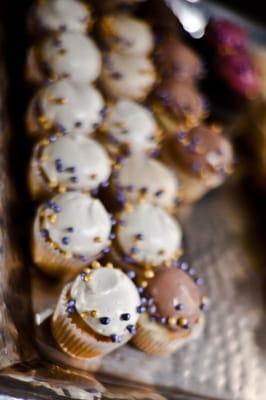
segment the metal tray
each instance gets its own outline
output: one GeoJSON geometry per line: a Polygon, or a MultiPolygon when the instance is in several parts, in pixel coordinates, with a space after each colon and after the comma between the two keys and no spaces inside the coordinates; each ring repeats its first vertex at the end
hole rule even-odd
{"type": "Polygon", "coordinates": [[[47,328],[47,322],[37,326],[35,317],[53,305],[60,287],[55,282],[45,279],[32,267],[29,252],[29,231],[33,208],[25,187],[25,171],[30,145],[26,142],[23,131],[23,110],[27,96],[18,69],[22,67],[26,39],[23,35],[25,4],[19,6],[16,15],[11,14],[13,4],[6,6],[6,18],[4,26],[7,32],[5,51],[8,67],[0,69],[0,293],[0,398],[49,399],[156,399],[209,400],[213,399],[240,400],[264,400],[266,395],[266,382],[264,378],[266,373],[265,308],[264,300],[265,288],[265,248],[265,230],[263,222],[263,208],[264,200],[252,191],[250,182],[245,182],[242,176],[238,175],[221,188],[211,193],[186,213],[182,221],[186,238],[185,249],[186,257],[205,280],[205,291],[211,299],[211,306],[207,316],[207,324],[202,338],[188,345],[173,356],[165,358],[149,357],[129,345],[104,358],[97,371],[90,372],[67,366],[68,360],[56,351],[47,328]]]}

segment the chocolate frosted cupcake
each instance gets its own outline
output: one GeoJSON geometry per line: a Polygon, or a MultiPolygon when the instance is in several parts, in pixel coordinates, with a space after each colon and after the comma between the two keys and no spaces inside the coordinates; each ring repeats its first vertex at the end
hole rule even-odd
{"type": "Polygon", "coordinates": [[[32,197],[38,198],[47,196],[52,193],[62,193],[66,191],[80,191],[95,194],[100,185],[105,186],[111,173],[111,162],[104,148],[94,140],[82,136],[68,135],[69,136],[59,137],[54,136],[50,137],[50,141],[46,138],[35,145],[30,165],[29,176],[29,186],[32,197]]]}
{"type": "Polygon", "coordinates": [[[86,31],[90,30],[92,26],[92,14],[89,5],[76,0],[47,0],[43,1],[37,1],[30,14],[28,23],[30,32],[35,35],[37,33],[42,34],[63,32],[70,31],[82,33],[86,33],[86,31]]]}
{"type": "Polygon", "coordinates": [[[108,259],[124,270],[137,273],[140,279],[140,285],[142,285],[142,275],[145,270],[145,277],[153,276],[152,268],[160,266],[170,266],[182,253],[181,247],[182,233],[179,223],[169,214],[160,207],[149,203],[143,203],[127,206],[122,212],[117,215],[117,225],[115,231],[115,238],[111,251],[108,255],[108,259]]]}
{"type": "Polygon", "coordinates": [[[26,78],[31,82],[36,84],[40,84],[47,80],[55,81],[63,78],[67,78],[74,83],[88,84],[96,80],[100,74],[101,68],[101,55],[96,45],[92,39],[82,34],[74,32],[64,32],[55,35],[49,36],[44,40],[35,44],[30,50],[28,54],[26,74],[26,78]]]}
{"type": "MultiPolygon", "coordinates": [[[[197,286],[189,274],[195,271],[190,269],[186,272],[182,271],[183,267],[187,268],[186,263],[179,263],[180,268],[167,268],[156,270],[155,275],[149,282],[143,293],[141,310],[143,313],[139,319],[137,333],[132,342],[141,350],[153,355],[167,355],[177,350],[182,346],[199,336],[204,325],[204,319],[202,311],[206,306],[207,299],[201,296],[197,286]]],[[[201,283],[200,278],[195,278],[197,283],[201,283]]]]}
{"type": "Polygon", "coordinates": [[[161,132],[151,112],[143,106],[131,100],[123,99],[113,104],[109,107],[106,119],[104,124],[103,129],[105,135],[103,139],[107,149],[114,156],[131,153],[135,153],[152,154],[158,150],[161,132]]]}
{"type": "Polygon", "coordinates": [[[175,133],[180,130],[188,130],[195,126],[197,126],[207,115],[206,103],[203,97],[198,91],[196,87],[190,84],[169,79],[170,80],[164,80],[159,84],[154,93],[154,97],[152,105],[154,112],[165,131],[171,134],[175,133]]]}
{"type": "Polygon", "coordinates": [[[125,13],[117,13],[103,16],[99,24],[99,35],[105,47],[112,51],[131,56],[145,56],[150,54],[154,46],[154,40],[152,32],[147,22],[145,21],[125,13]]]}
{"type": "Polygon", "coordinates": [[[210,190],[222,184],[228,175],[232,172],[233,166],[233,152],[232,147],[228,139],[223,135],[219,129],[213,126],[201,125],[187,132],[180,131],[175,137],[169,138],[164,148],[164,152],[163,157],[164,161],[173,167],[180,182],[180,195],[184,202],[192,202],[197,200],[210,190]]]}
{"type": "Polygon", "coordinates": [[[40,206],[37,211],[34,224],[32,253],[35,264],[42,270],[50,275],[62,278],[67,278],[74,275],[80,270],[107,251],[110,244],[109,237],[111,229],[111,223],[109,215],[100,201],[92,198],[87,195],[75,192],[60,194],[40,206]]]}
{"type": "Polygon", "coordinates": [[[155,53],[155,61],[162,77],[168,79],[175,79],[184,82],[191,83],[203,77],[204,73],[203,65],[201,60],[199,56],[190,48],[181,42],[173,36],[166,36],[162,41],[157,47],[155,53]]]}
{"type": "Polygon", "coordinates": [[[122,271],[112,268],[112,264],[108,264],[104,267],[97,262],[93,262],[90,266],[83,271],[74,281],[65,286],[62,292],[52,319],[52,330],[54,338],[62,350],[71,356],[76,358],[83,359],[101,356],[110,352],[121,346],[131,339],[136,331],[136,324],[139,316],[140,298],[137,289],[129,278],[122,271]]]}
{"type": "Polygon", "coordinates": [[[28,133],[34,136],[44,135],[55,131],[62,134],[71,133],[86,135],[95,131],[101,124],[106,111],[103,98],[99,91],[91,85],[80,83],[74,83],[66,79],[52,83],[39,89],[32,99],[29,105],[26,118],[26,125],[28,133]]]}
{"type": "Polygon", "coordinates": [[[141,154],[136,154],[120,160],[121,164],[117,164],[114,169],[109,190],[111,198],[115,199],[119,204],[147,202],[160,206],[166,209],[170,212],[174,211],[179,202],[179,183],[174,174],[169,168],[159,161],[155,159],[147,157],[141,154]]]}
{"type": "Polygon", "coordinates": [[[146,98],[155,82],[156,76],[153,64],[149,58],[144,56],[140,57],[122,55],[114,52],[108,52],[104,54],[103,61],[103,67],[100,79],[101,86],[106,95],[114,99],[125,98],[142,101],[146,98]]]}

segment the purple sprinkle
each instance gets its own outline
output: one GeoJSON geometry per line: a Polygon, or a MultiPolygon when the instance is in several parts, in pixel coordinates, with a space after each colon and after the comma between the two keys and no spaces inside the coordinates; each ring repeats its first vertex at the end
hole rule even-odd
{"type": "Polygon", "coordinates": [[[125,226],[126,225],[126,221],[123,219],[121,219],[117,222],[119,222],[119,225],[125,226]]]}
{"type": "Polygon", "coordinates": [[[41,229],[40,232],[41,236],[46,239],[48,237],[49,233],[48,229],[41,229]]]}
{"type": "Polygon", "coordinates": [[[69,299],[67,302],[67,306],[75,306],[76,302],[74,299],[69,299]]]}
{"type": "Polygon", "coordinates": [[[154,299],[153,298],[149,298],[147,303],[149,307],[150,306],[153,305],[154,301],[154,299]]]}
{"type": "Polygon", "coordinates": [[[198,161],[193,161],[192,168],[193,171],[195,172],[199,172],[201,169],[201,163],[198,161]]]}
{"type": "Polygon", "coordinates": [[[119,144],[119,140],[116,139],[113,135],[109,133],[108,136],[108,141],[109,139],[110,143],[115,144],[119,144]]]}
{"type": "Polygon", "coordinates": [[[105,106],[100,110],[100,114],[102,118],[105,118],[107,114],[108,110],[107,106],[105,106]]]}
{"type": "Polygon", "coordinates": [[[49,138],[50,143],[55,143],[57,140],[57,136],[55,135],[51,135],[49,138]]]}
{"type": "Polygon", "coordinates": [[[63,43],[61,42],[63,41],[57,38],[56,37],[53,41],[54,46],[59,47],[61,47],[63,43]]]}
{"type": "Polygon", "coordinates": [[[61,124],[56,124],[56,128],[64,135],[66,135],[68,133],[66,128],[61,124]]]}
{"type": "Polygon", "coordinates": [[[123,313],[122,315],[121,313],[120,319],[124,321],[126,321],[130,320],[131,315],[129,314],[131,313],[123,313]]]}
{"type": "Polygon", "coordinates": [[[61,32],[65,32],[67,30],[67,26],[64,24],[59,26],[59,31],[61,32]]]}
{"type": "Polygon", "coordinates": [[[111,225],[115,225],[116,223],[116,221],[113,215],[111,214],[109,214],[110,222],[111,220],[111,225]]]}
{"type": "Polygon", "coordinates": [[[159,321],[162,325],[165,325],[167,320],[166,317],[161,317],[160,316],[159,321]]]}
{"type": "Polygon", "coordinates": [[[199,277],[198,277],[196,278],[195,278],[194,282],[195,280],[195,282],[198,286],[202,286],[204,283],[204,282],[203,278],[199,277]]]}
{"type": "Polygon", "coordinates": [[[136,275],[135,271],[131,270],[127,272],[127,276],[131,279],[133,279],[137,276],[136,275]]]}
{"type": "Polygon", "coordinates": [[[196,272],[194,268],[189,268],[188,271],[187,271],[190,276],[194,276],[196,272]]]}
{"type": "Polygon", "coordinates": [[[80,255],[79,257],[82,262],[88,262],[88,257],[84,256],[85,255],[80,255]]]}
{"type": "Polygon", "coordinates": [[[100,186],[103,188],[107,188],[109,185],[109,181],[103,181],[105,182],[101,182],[100,186]]]}
{"type": "Polygon", "coordinates": [[[73,166],[69,167],[68,166],[65,170],[65,172],[74,173],[76,172],[76,168],[73,166]]]}
{"type": "Polygon", "coordinates": [[[130,334],[135,335],[136,333],[136,326],[134,325],[128,325],[126,328],[130,334]]]}
{"type": "Polygon", "coordinates": [[[181,327],[184,329],[191,329],[192,325],[190,322],[188,322],[181,327]]]}
{"type": "Polygon", "coordinates": [[[146,310],[146,309],[143,305],[139,305],[141,306],[138,306],[136,310],[137,312],[137,313],[141,314],[145,312],[146,310]]]}
{"type": "Polygon", "coordinates": [[[111,320],[109,317],[102,317],[99,319],[101,324],[103,325],[107,325],[110,324],[111,320]]]}
{"type": "Polygon", "coordinates": [[[137,246],[133,246],[132,248],[131,246],[130,253],[135,254],[139,253],[140,251],[140,250],[137,246]]]}
{"type": "Polygon", "coordinates": [[[179,311],[184,309],[184,306],[181,302],[180,304],[178,304],[174,307],[176,308],[174,309],[179,311]]]}
{"type": "Polygon", "coordinates": [[[67,232],[72,233],[74,232],[74,228],[73,227],[69,227],[65,230],[67,230],[67,232]]]}
{"type": "Polygon", "coordinates": [[[113,78],[114,79],[118,80],[122,79],[123,76],[122,73],[121,73],[117,71],[115,73],[114,71],[111,75],[113,78]]]}
{"type": "Polygon", "coordinates": [[[54,163],[55,163],[56,170],[59,172],[63,172],[64,166],[63,168],[63,163],[61,159],[56,159],[54,163]]]}
{"type": "Polygon", "coordinates": [[[124,255],[121,257],[123,262],[130,264],[134,263],[134,260],[128,255],[124,255]]]}
{"type": "Polygon", "coordinates": [[[138,292],[141,294],[144,292],[144,288],[140,287],[137,287],[138,292]]]}
{"type": "Polygon", "coordinates": [[[115,170],[114,172],[113,170],[112,176],[115,178],[119,177],[120,173],[120,171],[119,170],[115,170]]]}
{"type": "Polygon", "coordinates": [[[68,237],[63,237],[62,239],[62,243],[65,245],[69,245],[70,241],[70,238],[68,237]]]}
{"type": "Polygon", "coordinates": [[[76,123],[75,121],[75,126],[76,128],[80,128],[82,126],[82,122],[78,121],[76,123]]]}
{"type": "Polygon", "coordinates": [[[148,307],[148,312],[151,314],[155,314],[157,310],[157,309],[155,305],[150,305],[152,306],[148,307]]]}
{"type": "Polygon", "coordinates": [[[144,305],[147,303],[147,299],[144,297],[142,297],[141,300],[141,304],[144,305]]]}
{"type": "Polygon", "coordinates": [[[115,233],[110,233],[109,238],[110,240],[114,240],[116,236],[115,233]]]}
{"type": "Polygon", "coordinates": [[[128,185],[126,188],[127,191],[129,192],[133,192],[135,188],[134,185],[130,184],[132,185],[128,185]]]}
{"type": "Polygon", "coordinates": [[[176,136],[177,140],[182,140],[186,137],[186,133],[181,131],[181,132],[176,133],[176,136]]]}
{"type": "Polygon", "coordinates": [[[159,157],[160,153],[160,149],[156,149],[154,150],[150,153],[151,157],[159,157]]]}
{"type": "Polygon", "coordinates": [[[81,279],[84,281],[87,275],[88,274],[84,271],[83,270],[80,274],[81,279]]]}
{"type": "Polygon", "coordinates": [[[69,178],[70,181],[74,183],[77,183],[78,181],[78,177],[77,176],[73,176],[69,178]]]}
{"type": "Polygon", "coordinates": [[[116,334],[111,334],[110,337],[112,342],[115,343],[120,343],[122,341],[122,337],[116,334]]]}
{"type": "Polygon", "coordinates": [[[184,271],[188,271],[189,267],[187,263],[185,262],[181,262],[180,267],[181,270],[184,271]]]}
{"type": "Polygon", "coordinates": [[[164,190],[158,190],[155,194],[156,197],[160,197],[164,192],[164,190]]]}
{"type": "Polygon", "coordinates": [[[135,239],[140,240],[140,241],[144,240],[144,235],[142,233],[138,233],[135,235],[135,239]]]}
{"type": "Polygon", "coordinates": [[[157,316],[155,315],[151,315],[150,317],[151,321],[156,322],[157,320],[157,316]]]}
{"type": "Polygon", "coordinates": [[[90,191],[92,192],[90,192],[93,197],[97,197],[98,195],[98,191],[99,193],[98,188],[95,188],[90,191]]]}
{"type": "Polygon", "coordinates": [[[203,311],[207,311],[208,307],[208,304],[206,303],[201,303],[200,305],[200,309],[203,311]]]}
{"type": "Polygon", "coordinates": [[[110,249],[111,248],[107,247],[103,249],[102,252],[104,254],[106,254],[110,252],[110,249]]]}
{"type": "Polygon", "coordinates": [[[66,310],[69,314],[70,312],[70,314],[75,312],[76,310],[75,306],[68,306],[66,310]]]}

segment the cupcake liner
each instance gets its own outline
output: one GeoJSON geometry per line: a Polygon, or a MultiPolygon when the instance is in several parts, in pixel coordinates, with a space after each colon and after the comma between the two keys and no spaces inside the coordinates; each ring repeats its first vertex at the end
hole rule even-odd
{"type": "Polygon", "coordinates": [[[155,322],[151,322],[146,314],[143,314],[140,318],[138,322],[137,333],[132,340],[132,343],[140,350],[152,355],[157,356],[162,356],[170,354],[178,350],[182,347],[187,344],[191,341],[199,337],[202,332],[204,325],[204,317],[202,316],[198,323],[199,324],[194,325],[192,331],[188,331],[183,333],[179,332],[171,332],[162,326],[161,326],[155,322]]]}
{"type": "Polygon", "coordinates": [[[121,343],[113,343],[110,341],[103,341],[97,338],[77,325],[69,315],[66,310],[68,300],[67,295],[72,284],[67,284],[62,292],[52,319],[51,325],[52,333],[59,347],[66,353],[73,357],[81,359],[92,358],[102,356],[112,351],[126,343],[130,339],[130,335],[126,335],[123,339],[121,343]]]}
{"type": "Polygon", "coordinates": [[[40,172],[39,165],[39,163],[37,159],[37,153],[36,149],[33,154],[31,162],[29,167],[28,174],[28,185],[32,199],[44,199],[52,195],[54,192],[52,188],[50,188],[43,178],[40,172]]]}
{"type": "Polygon", "coordinates": [[[37,53],[35,48],[33,47],[28,50],[28,52],[26,65],[25,78],[28,82],[29,82],[33,84],[38,84],[42,83],[43,79],[43,76],[38,66],[38,63],[36,53],[37,53]]]}
{"type": "Polygon", "coordinates": [[[75,276],[84,268],[90,264],[91,260],[85,263],[77,259],[72,257],[68,258],[57,250],[53,249],[50,244],[45,241],[40,235],[39,216],[39,212],[38,212],[34,222],[33,233],[32,251],[33,259],[38,268],[44,272],[50,275],[55,277],[59,277],[63,279],[69,279],[75,276]]]}
{"type": "Polygon", "coordinates": [[[34,96],[31,100],[29,104],[26,112],[26,116],[25,120],[26,128],[27,133],[34,138],[39,138],[37,137],[43,136],[44,133],[42,128],[41,127],[38,123],[36,117],[35,109],[35,105],[37,100],[37,96],[34,96]]]}

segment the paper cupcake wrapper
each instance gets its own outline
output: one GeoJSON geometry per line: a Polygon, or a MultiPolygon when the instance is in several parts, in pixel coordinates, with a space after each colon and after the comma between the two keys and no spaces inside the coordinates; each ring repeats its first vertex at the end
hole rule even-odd
{"type": "Polygon", "coordinates": [[[133,337],[132,342],[138,349],[147,353],[151,355],[158,356],[162,356],[170,354],[178,350],[185,345],[199,337],[202,332],[204,325],[205,321],[203,315],[198,324],[195,325],[189,335],[185,337],[181,337],[179,333],[170,332],[165,328],[158,325],[158,324],[149,322],[147,315],[143,314],[140,318],[138,324],[137,330],[137,334],[133,337]],[[153,329],[150,327],[153,326],[153,329]]]}
{"type": "Polygon", "coordinates": [[[76,276],[80,271],[90,264],[91,261],[86,263],[72,257],[68,259],[61,253],[57,250],[53,249],[50,244],[45,241],[40,235],[39,218],[39,210],[35,219],[33,231],[33,236],[32,251],[33,259],[37,267],[49,275],[63,279],[69,279],[76,276]]]}
{"type": "Polygon", "coordinates": [[[68,300],[67,295],[72,284],[67,284],[62,292],[52,319],[51,326],[53,336],[60,348],[69,355],[81,359],[99,357],[111,352],[123,345],[130,339],[130,335],[124,337],[121,343],[114,343],[100,340],[81,328],[75,323],[73,321],[66,310],[68,300]]]}
{"type": "Polygon", "coordinates": [[[36,55],[36,50],[33,46],[32,48],[30,48],[28,52],[26,65],[25,78],[27,81],[33,84],[41,84],[43,80],[43,78],[42,74],[38,65],[38,61],[36,55]]]}
{"type": "Polygon", "coordinates": [[[41,175],[39,169],[38,161],[36,157],[37,151],[35,150],[33,154],[28,173],[28,184],[32,199],[44,199],[48,197],[49,196],[53,195],[54,191],[50,188],[41,175]]]}

